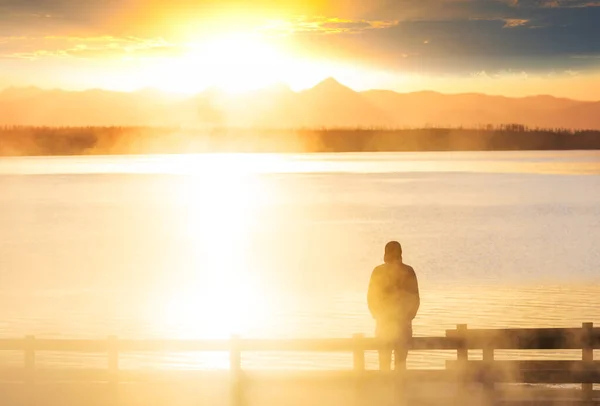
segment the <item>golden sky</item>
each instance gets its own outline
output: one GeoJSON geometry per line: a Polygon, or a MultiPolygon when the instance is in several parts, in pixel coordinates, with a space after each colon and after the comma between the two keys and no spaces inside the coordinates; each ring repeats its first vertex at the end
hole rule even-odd
{"type": "Polygon", "coordinates": [[[214,86],[236,91],[259,88],[284,82],[296,90],[308,87],[331,75],[354,89],[385,88],[400,91],[435,90],[445,92],[480,92],[518,96],[530,94],[548,94],[600,101],[600,2],[581,0],[383,0],[287,1],[95,0],[0,0],[0,87],[30,85],[71,89],[99,88],[127,90],[149,87],[192,93],[214,86]]]}

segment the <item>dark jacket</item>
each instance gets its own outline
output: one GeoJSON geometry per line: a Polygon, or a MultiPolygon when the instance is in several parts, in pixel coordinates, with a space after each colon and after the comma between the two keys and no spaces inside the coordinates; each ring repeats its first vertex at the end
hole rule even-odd
{"type": "Polygon", "coordinates": [[[419,289],[416,275],[414,269],[410,266],[399,261],[381,265],[375,268],[372,273],[368,289],[367,300],[369,309],[373,317],[377,320],[405,322],[409,322],[413,320],[416,315],[420,305],[419,289]]]}

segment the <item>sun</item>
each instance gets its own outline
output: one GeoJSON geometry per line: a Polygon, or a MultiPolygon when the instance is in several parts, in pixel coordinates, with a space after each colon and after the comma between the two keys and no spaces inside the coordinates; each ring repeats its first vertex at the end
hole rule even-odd
{"type": "Polygon", "coordinates": [[[210,87],[215,87],[228,92],[236,93],[263,88],[281,81],[293,64],[288,54],[278,47],[266,37],[258,33],[250,32],[237,32],[225,34],[186,44],[184,53],[164,61],[160,70],[155,77],[155,86],[169,90],[194,92],[210,87]]]}

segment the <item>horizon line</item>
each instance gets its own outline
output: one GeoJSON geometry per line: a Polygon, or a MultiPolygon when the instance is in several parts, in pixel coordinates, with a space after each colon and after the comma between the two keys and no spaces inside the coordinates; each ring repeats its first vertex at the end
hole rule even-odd
{"type": "Polygon", "coordinates": [[[429,93],[445,96],[459,96],[474,95],[488,97],[494,97],[519,100],[542,97],[547,97],[560,100],[567,100],[585,103],[599,103],[600,99],[579,99],[549,94],[530,94],[522,96],[509,96],[501,94],[482,92],[442,92],[434,90],[426,89],[405,92],[384,88],[373,88],[357,90],[346,84],[331,76],[317,82],[315,85],[297,90],[292,89],[287,83],[276,83],[253,89],[238,91],[231,91],[226,89],[221,86],[208,86],[202,90],[191,92],[185,92],[165,89],[158,87],[149,86],[141,87],[129,90],[120,90],[98,87],[75,89],[56,87],[46,87],[35,85],[9,85],[4,87],[0,87],[0,93],[13,89],[34,89],[45,92],[57,91],[71,93],[102,92],[122,94],[131,94],[140,93],[146,91],[153,91],[184,98],[192,98],[214,90],[233,98],[258,92],[271,89],[284,87],[292,93],[297,94],[312,90],[322,85],[327,82],[333,82],[358,94],[377,91],[378,92],[389,92],[401,95],[407,95],[429,93]]]}

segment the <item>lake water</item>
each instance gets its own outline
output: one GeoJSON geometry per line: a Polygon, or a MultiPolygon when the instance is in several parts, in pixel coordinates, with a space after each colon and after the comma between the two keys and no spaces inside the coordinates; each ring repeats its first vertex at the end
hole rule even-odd
{"type": "MultiPolygon", "coordinates": [[[[330,154],[316,155],[225,155],[16,158],[0,158],[0,335],[7,338],[33,334],[40,337],[101,338],[111,334],[129,338],[213,338],[238,333],[245,337],[349,337],[356,332],[372,336],[373,324],[364,301],[372,268],[380,263],[385,242],[396,238],[404,245],[405,261],[416,268],[423,302],[414,326],[415,335],[443,335],[445,330],[465,322],[471,327],[578,327],[583,322],[600,322],[600,308],[596,303],[600,290],[600,152],[477,152],[467,153],[330,154]]],[[[245,361],[256,368],[340,368],[352,366],[349,355],[294,356],[256,355],[245,361]]],[[[226,355],[164,355],[152,357],[131,355],[122,365],[216,368],[228,366],[226,355]]],[[[409,366],[438,367],[453,354],[414,354],[410,355],[409,366]]],[[[80,365],[94,359],[54,353],[47,361],[80,365]]],[[[537,353],[530,356],[580,357],[580,352],[537,353]]]]}

